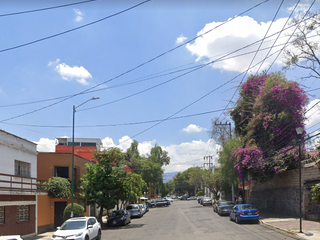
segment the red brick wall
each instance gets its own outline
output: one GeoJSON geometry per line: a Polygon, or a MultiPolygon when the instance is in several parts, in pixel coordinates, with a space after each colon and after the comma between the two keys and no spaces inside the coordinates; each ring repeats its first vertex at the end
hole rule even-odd
{"type": "Polygon", "coordinates": [[[0,236],[3,235],[25,235],[33,233],[35,233],[35,205],[28,205],[30,206],[29,210],[30,216],[29,214],[29,219],[30,220],[26,221],[17,222],[17,206],[5,206],[5,222],[4,224],[0,224],[0,236]]]}

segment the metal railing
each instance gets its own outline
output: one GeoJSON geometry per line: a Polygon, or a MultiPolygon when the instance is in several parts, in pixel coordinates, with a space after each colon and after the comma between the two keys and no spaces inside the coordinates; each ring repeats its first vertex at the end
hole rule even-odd
{"type": "Polygon", "coordinates": [[[36,178],[20,176],[1,173],[0,174],[0,191],[19,192],[35,192],[33,193],[42,192],[46,192],[43,187],[43,183],[47,181],[48,180],[41,180],[36,178]]]}

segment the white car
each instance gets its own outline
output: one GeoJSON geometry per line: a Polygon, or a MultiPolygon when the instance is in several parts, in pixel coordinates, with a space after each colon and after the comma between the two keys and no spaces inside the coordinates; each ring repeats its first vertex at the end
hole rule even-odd
{"type": "Polygon", "coordinates": [[[90,240],[95,239],[100,240],[101,238],[101,226],[100,224],[95,217],[79,217],[75,218],[71,218],[64,222],[61,227],[58,227],[56,232],[52,235],[52,240],[66,240],[70,239],[75,240],[90,240]]]}

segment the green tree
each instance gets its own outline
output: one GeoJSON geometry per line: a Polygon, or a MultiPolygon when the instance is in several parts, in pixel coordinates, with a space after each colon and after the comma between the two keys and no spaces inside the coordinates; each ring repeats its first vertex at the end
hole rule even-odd
{"type": "Polygon", "coordinates": [[[223,181],[230,185],[234,184],[234,186],[237,186],[238,173],[235,169],[234,167],[237,163],[233,157],[232,159],[232,154],[233,150],[239,148],[241,145],[241,140],[238,138],[232,138],[234,139],[230,139],[223,144],[221,149],[219,152],[219,157],[218,161],[220,165],[219,169],[222,177],[223,181]]]}
{"type": "Polygon", "coordinates": [[[138,148],[139,143],[135,140],[131,143],[131,144],[129,148],[127,149],[126,154],[126,159],[130,166],[131,170],[135,173],[141,174],[141,164],[142,158],[140,155],[138,148]]]}
{"type": "Polygon", "coordinates": [[[48,181],[43,184],[45,189],[48,193],[48,196],[52,198],[71,198],[72,194],[72,188],[70,180],[66,178],[58,177],[51,177],[48,181]]]}
{"type": "Polygon", "coordinates": [[[102,217],[103,209],[113,209],[117,204],[117,195],[120,183],[119,182],[118,176],[113,169],[112,165],[120,166],[124,159],[124,155],[119,148],[110,148],[107,150],[102,152],[98,152],[93,155],[99,162],[95,164],[86,164],[86,173],[81,180],[82,184],[80,188],[83,192],[79,194],[86,199],[86,204],[89,205],[96,204],[100,207],[100,211],[98,219],[102,223],[102,217]]]}

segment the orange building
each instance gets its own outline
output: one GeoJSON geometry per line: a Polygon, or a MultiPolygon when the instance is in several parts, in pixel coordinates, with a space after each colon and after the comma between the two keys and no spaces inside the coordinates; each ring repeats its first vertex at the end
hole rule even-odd
{"type": "MultiPolygon", "coordinates": [[[[72,153],[39,152],[37,158],[37,169],[38,179],[48,179],[52,177],[62,177],[70,179],[72,182],[72,153]]],[[[63,223],[63,212],[65,207],[70,203],[71,203],[71,199],[56,199],[51,198],[47,195],[38,195],[38,233],[46,232],[55,228],[63,223]]],[[[75,187],[80,186],[80,178],[86,173],[85,164],[87,163],[92,164],[96,162],[91,161],[83,157],[74,154],[74,165],[75,183],[75,187]]],[[[79,197],[74,199],[74,203],[78,203],[85,208],[85,216],[95,215],[95,206],[87,206],[84,204],[84,200],[79,197]]],[[[78,195],[78,190],[76,190],[74,194],[78,195]]]]}

